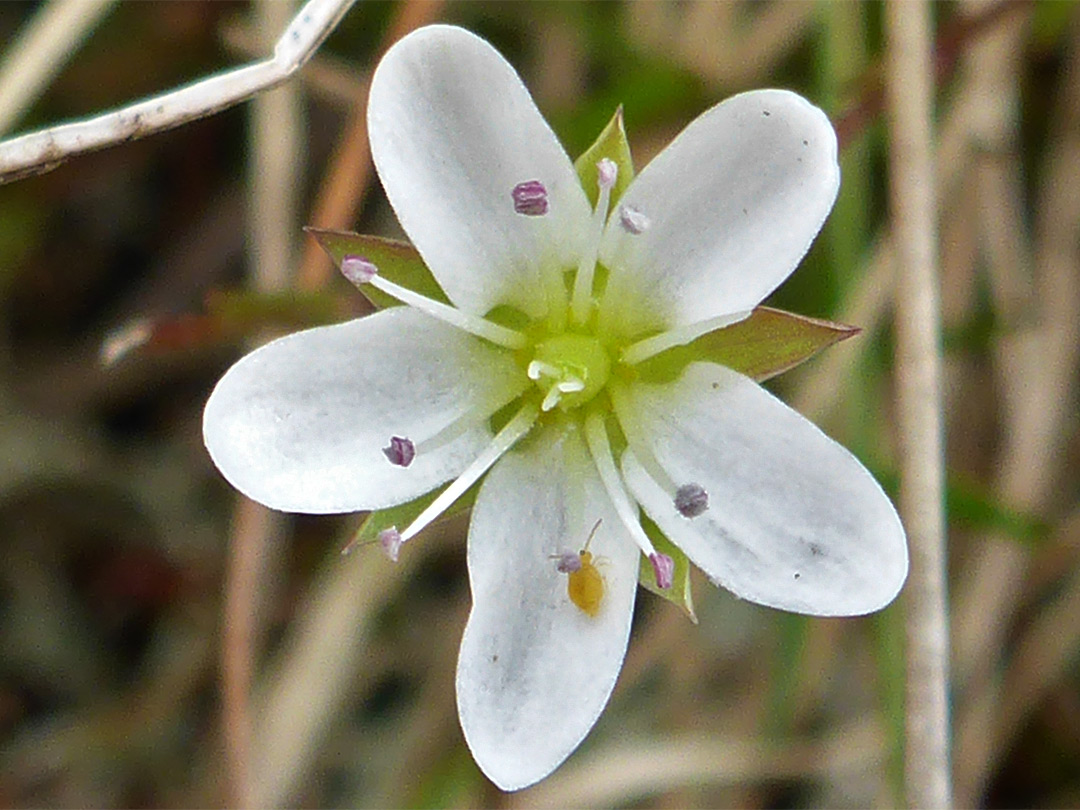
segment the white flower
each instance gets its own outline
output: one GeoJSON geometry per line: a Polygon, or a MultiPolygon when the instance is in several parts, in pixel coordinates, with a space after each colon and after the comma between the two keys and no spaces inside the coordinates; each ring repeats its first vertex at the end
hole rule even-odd
{"type": "Polygon", "coordinates": [[[380,537],[391,555],[485,474],[473,510],[466,554],[474,605],[462,641],[457,677],[458,707],[466,740],[483,771],[504,790],[520,789],[546,776],[572,752],[592,727],[613,689],[627,645],[642,553],[648,554],[663,585],[671,576],[671,558],[657,553],[641,526],[639,508],[714,581],[746,599],[791,611],[828,616],[865,614],[892,601],[907,575],[907,550],[898,516],[878,485],[852,455],[751,380],[718,364],[667,351],[744,317],[798,265],[832,206],[839,184],[835,134],[823,113],[790,91],[768,90],[738,95],[702,114],[631,183],[608,215],[617,164],[601,160],[597,204],[592,206],[573,166],[511,66],[485,42],[461,29],[435,25],[410,34],[387,53],[371,82],[369,125],[373,157],[391,205],[451,304],[438,303],[392,284],[365,256],[346,256],[342,269],[354,282],[373,285],[407,303],[349,323],[301,332],[270,343],[237,362],[221,380],[205,408],[205,445],[225,477],[245,494],[275,509],[316,514],[376,510],[404,503],[452,482],[411,525],[380,537]],[[570,599],[567,582],[587,569],[600,572],[602,591],[570,599]],[[594,526],[588,557],[573,559],[594,526]]]}

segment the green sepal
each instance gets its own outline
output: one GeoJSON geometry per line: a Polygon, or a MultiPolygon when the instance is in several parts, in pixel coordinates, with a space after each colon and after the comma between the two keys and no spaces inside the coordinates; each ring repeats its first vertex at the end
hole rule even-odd
{"type": "MultiPolygon", "coordinates": [[[[305,231],[314,237],[339,268],[344,257],[348,255],[361,255],[377,266],[380,276],[429,298],[449,304],[449,300],[416,249],[407,242],[383,237],[307,227],[305,231]]],[[[400,304],[400,302],[368,284],[360,286],[361,291],[376,308],[382,309],[400,304]]]]}
{"type": "Polygon", "coordinates": [[[685,613],[694,624],[698,622],[694,609],[692,596],[690,575],[691,563],[684,553],[671,542],[653,522],[642,515],[641,522],[646,533],[658,552],[669,555],[675,563],[672,586],[666,590],[658,587],[651,562],[642,554],[640,558],[639,584],[653,593],[669,601],[685,613]]]}
{"type": "Polygon", "coordinates": [[[692,348],[703,353],[708,360],[719,363],[759,381],[763,381],[797,366],[825,348],[861,333],[860,328],[762,306],[757,308],[743,321],[700,337],[691,344],[692,348]]]}
{"type": "Polygon", "coordinates": [[[618,167],[616,182],[611,194],[611,206],[616,203],[634,176],[634,169],[629,145],[624,127],[622,106],[620,105],[610,121],[595,141],[575,162],[575,168],[591,205],[596,206],[599,193],[597,182],[597,163],[605,157],[613,161],[618,167]]]}
{"type": "MultiPolygon", "coordinates": [[[[368,513],[354,533],[342,553],[348,553],[360,546],[375,542],[380,532],[393,526],[402,531],[413,522],[438,496],[448,484],[415,499],[399,505],[368,513]]],[[[432,525],[471,509],[475,501],[480,482],[476,482],[441,514],[432,525]]]]}
{"type": "Polygon", "coordinates": [[[689,344],[668,350],[638,365],[638,373],[649,382],[660,382],[676,378],[689,362],[708,361],[723,365],[761,382],[797,366],[825,348],[860,333],[860,328],[786,312],[761,305],[744,320],[701,336],[689,344]]]}

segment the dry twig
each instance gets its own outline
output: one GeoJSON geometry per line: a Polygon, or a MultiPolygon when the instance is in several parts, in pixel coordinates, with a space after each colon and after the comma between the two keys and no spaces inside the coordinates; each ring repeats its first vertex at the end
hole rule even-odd
{"type": "Polygon", "coordinates": [[[0,144],[0,183],[50,171],[71,157],[140,138],[219,112],[285,81],[307,61],[355,0],[309,0],[278,40],[272,58],[204,79],[176,90],[95,117],[57,126],[11,139],[0,144]]]}

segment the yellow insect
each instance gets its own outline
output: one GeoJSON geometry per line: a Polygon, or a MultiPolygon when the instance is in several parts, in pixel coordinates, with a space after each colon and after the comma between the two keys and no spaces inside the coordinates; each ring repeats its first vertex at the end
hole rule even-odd
{"type": "Polygon", "coordinates": [[[572,603],[588,616],[595,617],[599,612],[605,589],[605,581],[598,569],[588,548],[602,521],[598,519],[590,533],[583,548],[579,552],[565,551],[551,558],[558,560],[556,567],[559,572],[568,574],[567,593],[572,603]]]}

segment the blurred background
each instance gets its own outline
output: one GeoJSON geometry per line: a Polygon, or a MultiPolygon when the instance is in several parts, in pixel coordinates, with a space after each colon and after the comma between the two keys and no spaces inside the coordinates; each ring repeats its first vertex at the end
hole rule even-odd
{"type": "MultiPolygon", "coordinates": [[[[472,764],[457,722],[453,686],[456,652],[469,607],[461,518],[438,525],[393,565],[371,547],[339,555],[362,518],[273,516],[239,499],[212,466],[200,440],[201,409],[215,381],[244,348],[282,331],[363,314],[365,304],[301,231],[304,224],[401,235],[369,163],[363,117],[367,80],[382,50],[412,27],[435,20],[461,24],[489,39],[517,67],[573,158],[585,149],[621,103],[639,169],[699,113],[733,93],[765,85],[793,88],[827,110],[841,134],[843,183],[835,210],[804,264],[768,303],[861,326],[865,331],[768,385],[856,453],[894,493],[897,468],[892,377],[891,279],[896,273],[887,210],[881,4],[858,2],[358,3],[311,61],[285,88],[185,127],[74,159],[50,173],[0,186],[0,806],[569,806],[714,807],[894,806],[902,800],[903,633],[899,603],[870,619],[806,619],[743,603],[696,579],[697,626],[670,605],[641,590],[627,662],[608,708],[582,747],[548,780],[515,796],[500,794],[472,764]]],[[[947,412],[955,791],[958,806],[1080,806],[1080,445],[1075,402],[1080,331],[1080,13],[1069,2],[964,2],[936,4],[937,158],[947,412]]],[[[10,63],[30,22],[57,3],[0,3],[0,85],[25,88],[24,103],[0,110],[8,134],[103,111],[269,53],[296,8],[291,2],[98,2],[38,87],[10,63]]]]}

